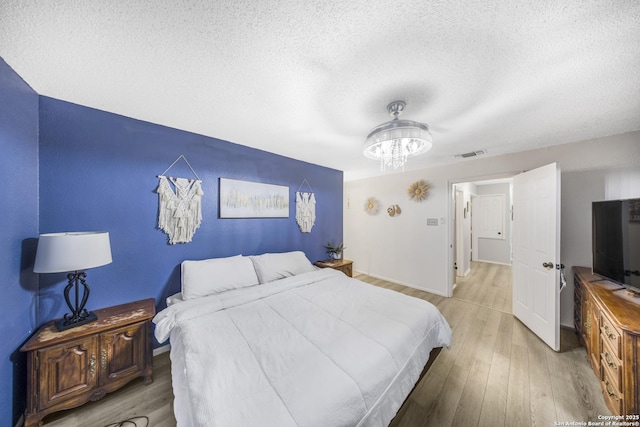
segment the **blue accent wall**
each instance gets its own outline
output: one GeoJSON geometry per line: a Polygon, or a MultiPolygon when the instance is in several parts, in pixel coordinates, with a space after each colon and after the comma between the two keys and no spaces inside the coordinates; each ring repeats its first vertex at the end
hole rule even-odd
{"type": "MultiPolygon", "coordinates": [[[[182,260],[300,250],[312,261],[325,258],[324,243],[342,241],[343,176],[341,172],[228,142],[109,113],[38,95],[0,57],[0,177],[3,187],[0,209],[4,224],[0,229],[0,272],[4,280],[0,309],[3,320],[0,330],[0,426],[14,426],[26,407],[26,357],[18,349],[40,325],[67,312],[62,292],[66,282],[65,274],[36,274],[32,272],[38,235],[46,232],[102,230],[110,231],[113,264],[86,271],[91,293],[87,308],[91,310],[149,297],[155,298],[158,310],[164,308],[166,297],[180,290],[179,266],[182,260]],[[189,244],[169,245],[167,236],[157,228],[158,203],[157,178],[180,154],[186,157],[203,182],[202,224],[189,244]],[[218,217],[218,184],[221,177],[288,186],[290,190],[290,218],[222,219],[218,217]],[[295,193],[305,179],[315,194],[317,219],[311,233],[301,233],[295,221],[295,193]]],[[[192,171],[180,160],[166,175],[192,177],[192,171]]]]}
{"type": "Polygon", "coordinates": [[[35,243],[38,231],[38,95],[0,57],[0,180],[3,188],[0,200],[0,213],[2,220],[0,231],[0,275],[2,279],[2,296],[0,300],[0,310],[2,321],[0,328],[0,421],[0,426],[13,426],[26,407],[26,357],[18,350],[36,327],[37,277],[32,271],[35,243]]]}
{"type": "MultiPolygon", "coordinates": [[[[150,297],[155,297],[158,309],[163,308],[166,297],[180,290],[179,264],[184,260],[298,250],[302,250],[312,262],[326,257],[323,246],[327,241],[342,242],[343,178],[342,172],[216,139],[125,117],[45,97],[40,97],[40,233],[70,231],[104,230],[110,232],[113,264],[86,271],[91,293],[87,308],[94,309],[150,297]],[[203,182],[202,222],[191,243],[169,245],[166,234],[157,229],[158,206],[157,179],[179,155],[184,155],[203,182]],[[219,183],[221,177],[288,186],[290,190],[290,218],[252,219],[220,219],[218,213],[219,183]],[[306,178],[317,199],[316,211],[317,219],[311,233],[301,233],[295,221],[295,193],[306,178]]],[[[61,316],[67,311],[62,296],[66,278],[62,274],[40,276],[40,318],[42,322],[61,316]]],[[[193,178],[192,171],[181,159],[166,175],[193,178]]]]}

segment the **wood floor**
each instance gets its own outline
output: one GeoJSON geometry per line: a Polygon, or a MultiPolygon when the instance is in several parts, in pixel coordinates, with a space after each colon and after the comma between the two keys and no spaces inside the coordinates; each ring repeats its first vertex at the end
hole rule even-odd
{"type": "MultiPolygon", "coordinates": [[[[584,348],[580,347],[573,331],[562,331],[561,352],[555,353],[511,315],[511,272],[508,266],[474,263],[470,274],[459,281],[452,298],[445,298],[363,275],[356,277],[366,282],[427,300],[437,306],[448,321],[453,331],[453,345],[442,350],[432,366],[411,394],[392,423],[391,427],[452,426],[518,426],[554,426],[554,421],[596,422],[598,415],[611,415],[604,403],[599,384],[589,365],[584,348]]],[[[172,408],[173,400],[168,352],[154,357],[154,382],[148,387],[138,380],[98,401],[44,418],[46,427],[108,426],[133,416],[148,416],[150,427],[175,426],[172,408]]],[[[146,421],[141,420],[136,424],[123,424],[129,427],[145,427],[146,421]]]]}

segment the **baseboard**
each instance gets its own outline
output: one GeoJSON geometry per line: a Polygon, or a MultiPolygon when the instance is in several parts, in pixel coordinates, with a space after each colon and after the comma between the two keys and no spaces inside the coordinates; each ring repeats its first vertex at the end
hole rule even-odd
{"type": "Polygon", "coordinates": [[[422,291],[445,297],[447,297],[447,295],[438,291],[431,289],[422,288],[412,284],[407,283],[390,278],[378,275],[363,272],[358,270],[354,270],[354,275],[361,274],[387,281],[400,285],[408,287],[422,291]]]}
{"type": "Polygon", "coordinates": [[[513,264],[509,263],[506,263],[493,261],[477,259],[476,262],[479,262],[492,264],[501,265],[510,266],[513,264]]]}
{"type": "Polygon", "coordinates": [[[465,271],[466,272],[460,272],[462,273],[458,274],[458,270],[455,271],[455,276],[458,277],[463,278],[469,275],[471,271],[471,269],[470,268],[465,271]]]}
{"type": "Polygon", "coordinates": [[[156,356],[164,353],[170,351],[170,344],[166,344],[166,345],[153,349],[153,354],[154,358],[156,356]]]}
{"type": "Polygon", "coordinates": [[[575,332],[576,332],[575,327],[575,325],[566,325],[561,323],[560,326],[561,329],[569,330],[575,332]]]}

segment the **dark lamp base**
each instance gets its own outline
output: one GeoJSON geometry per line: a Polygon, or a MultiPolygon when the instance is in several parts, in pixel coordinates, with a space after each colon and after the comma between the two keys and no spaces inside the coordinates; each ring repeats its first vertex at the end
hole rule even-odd
{"type": "Polygon", "coordinates": [[[85,280],[86,274],[82,271],[76,271],[67,275],[68,283],[64,290],[64,297],[68,307],[71,311],[71,314],[65,314],[63,318],[59,320],[55,323],[58,331],[62,331],[89,323],[98,319],[94,312],[89,312],[84,308],[89,296],[90,290],[85,280]],[[70,292],[73,287],[75,291],[74,305],[70,297],[70,292]],[[83,291],[81,299],[79,293],[80,284],[83,291]]]}
{"type": "Polygon", "coordinates": [[[78,317],[75,318],[71,317],[66,317],[59,320],[54,323],[58,331],[63,331],[69,329],[89,323],[97,320],[97,315],[92,312],[86,312],[86,316],[78,317]]]}

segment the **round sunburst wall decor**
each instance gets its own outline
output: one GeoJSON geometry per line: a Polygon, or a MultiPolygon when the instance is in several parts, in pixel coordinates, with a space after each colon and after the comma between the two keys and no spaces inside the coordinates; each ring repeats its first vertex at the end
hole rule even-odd
{"type": "Polygon", "coordinates": [[[370,215],[376,215],[378,212],[380,208],[380,204],[378,200],[374,197],[369,197],[366,201],[364,205],[364,208],[366,212],[370,215]]]}
{"type": "Polygon", "coordinates": [[[410,199],[415,201],[420,202],[426,199],[428,195],[429,186],[424,180],[420,180],[415,182],[410,185],[407,191],[408,195],[410,199]]]}

